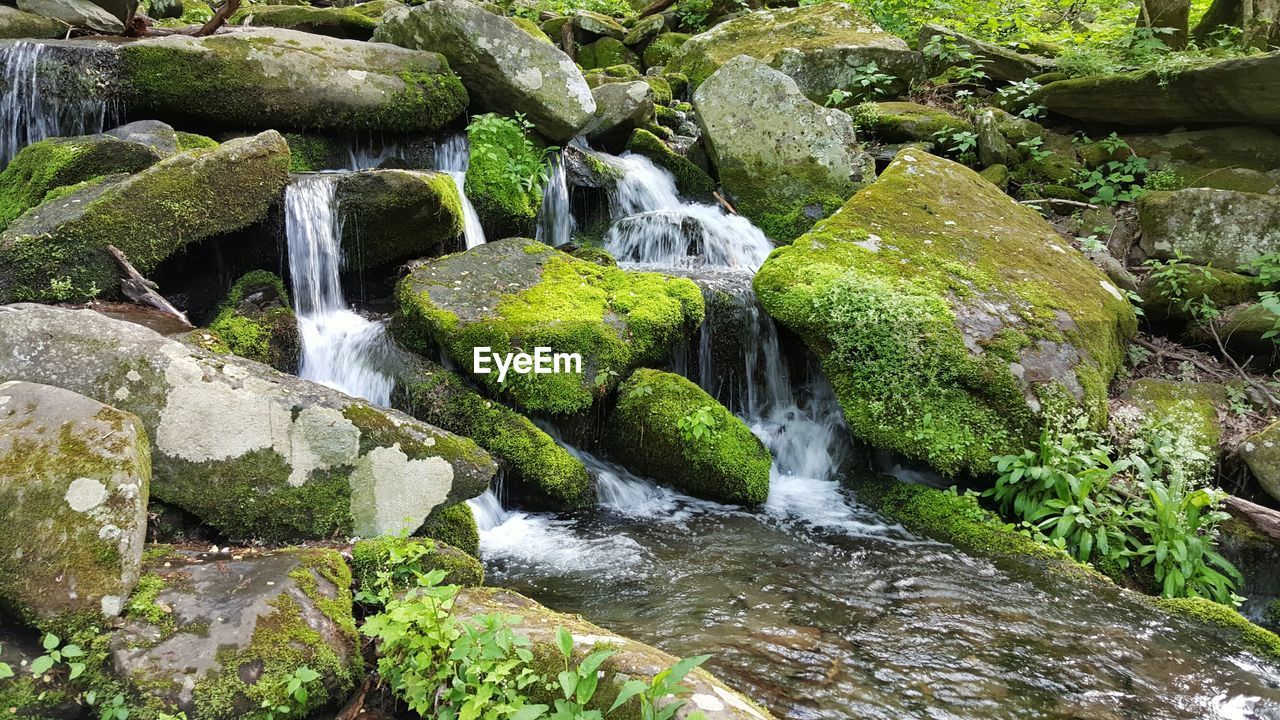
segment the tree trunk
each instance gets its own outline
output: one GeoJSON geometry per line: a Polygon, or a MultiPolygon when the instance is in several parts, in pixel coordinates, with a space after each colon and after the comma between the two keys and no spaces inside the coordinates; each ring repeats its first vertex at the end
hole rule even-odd
{"type": "Polygon", "coordinates": [[[1201,46],[1212,45],[1211,35],[1225,28],[1234,28],[1242,33],[1241,38],[1245,45],[1266,50],[1280,45],[1280,0],[1215,0],[1193,32],[1193,36],[1201,46]]]}
{"type": "Polygon", "coordinates": [[[1176,50],[1184,49],[1187,43],[1190,6],[1190,0],[1143,0],[1137,23],[1137,27],[1172,29],[1172,33],[1161,33],[1156,36],[1168,46],[1176,50]]]}

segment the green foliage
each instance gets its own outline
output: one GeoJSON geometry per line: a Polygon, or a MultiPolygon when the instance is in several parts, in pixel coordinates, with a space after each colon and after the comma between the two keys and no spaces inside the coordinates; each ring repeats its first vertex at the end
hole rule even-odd
{"type": "Polygon", "coordinates": [[[282,701],[268,698],[262,700],[259,713],[261,720],[276,720],[277,716],[284,718],[292,717],[294,713],[305,713],[310,695],[307,685],[321,679],[321,674],[304,665],[297,668],[282,678],[279,683],[279,688],[286,699],[282,701]]]}
{"type": "Polygon", "coordinates": [[[968,130],[950,128],[936,132],[933,137],[942,153],[965,164],[971,164],[977,159],[976,154],[978,142],[978,137],[976,133],[968,130]]]}
{"type": "Polygon", "coordinates": [[[56,635],[48,633],[43,637],[42,644],[44,653],[33,660],[30,668],[32,675],[41,676],[52,671],[66,669],[68,673],[67,680],[73,680],[79,677],[86,669],[85,663],[79,660],[86,654],[78,644],[69,644],[63,645],[63,641],[56,635]]]}
{"type": "Polygon", "coordinates": [[[999,99],[1010,107],[1017,109],[1017,116],[1034,121],[1046,115],[1047,108],[1033,101],[1033,97],[1043,86],[1033,79],[1026,79],[1021,81],[1011,83],[996,94],[999,99]]]}
{"type": "Polygon", "coordinates": [[[1175,251],[1175,258],[1168,260],[1151,259],[1144,263],[1151,269],[1150,280],[1152,286],[1160,296],[1174,307],[1197,321],[1208,321],[1216,317],[1219,313],[1216,303],[1204,291],[1197,295],[1192,288],[1197,287],[1203,289],[1218,284],[1218,279],[1205,267],[1189,263],[1179,251],[1175,251]]]}
{"type": "Polygon", "coordinates": [[[1093,197],[1095,201],[1105,205],[1112,205],[1119,202],[1133,202],[1145,192],[1142,181],[1148,170],[1147,158],[1142,158],[1132,151],[1128,144],[1113,131],[1110,136],[1099,141],[1099,145],[1111,155],[1128,152],[1123,158],[1110,160],[1094,168],[1080,169],[1077,174],[1077,188],[1093,197]]]}
{"type": "Polygon", "coordinates": [[[1265,285],[1270,286],[1280,283],[1280,253],[1273,252],[1264,254],[1242,266],[1242,270],[1257,275],[1259,282],[1265,285]]]}
{"type": "MultiPolygon", "coordinates": [[[[711,437],[715,429],[717,422],[714,408],[710,406],[703,406],[678,419],[677,426],[683,438],[689,442],[698,442],[711,437]]],[[[638,387],[631,392],[636,392],[641,389],[638,387]]]]}
{"type": "Polygon", "coordinates": [[[546,176],[546,156],[556,148],[540,148],[529,138],[533,125],[521,114],[509,117],[492,114],[476,115],[467,129],[470,146],[470,162],[466,177],[466,190],[487,226],[496,225],[505,231],[530,229],[537,212],[546,176]]]}
{"type": "Polygon", "coordinates": [[[6,663],[0,661],[0,680],[8,679],[14,677],[14,672],[10,666],[6,663]]]}
{"type": "Polygon", "coordinates": [[[116,693],[108,703],[104,703],[100,710],[100,720],[128,720],[130,713],[123,693],[116,693]]]}
{"type": "Polygon", "coordinates": [[[626,18],[634,15],[634,9],[624,0],[539,0],[535,2],[519,3],[513,4],[512,14],[538,23],[544,19],[543,12],[558,16],[572,15],[575,11],[582,10],[599,13],[617,18],[626,18]]]}
{"type": "Polygon", "coordinates": [[[853,68],[846,84],[847,90],[837,89],[832,91],[826,100],[827,106],[843,106],[851,102],[867,102],[888,95],[896,79],[893,75],[882,72],[876,62],[872,61],[853,68]]]}
{"type": "Polygon", "coordinates": [[[676,6],[675,11],[682,27],[694,32],[701,32],[707,28],[707,21],[714,9],[714,0],[682,0],[676,6]]]}

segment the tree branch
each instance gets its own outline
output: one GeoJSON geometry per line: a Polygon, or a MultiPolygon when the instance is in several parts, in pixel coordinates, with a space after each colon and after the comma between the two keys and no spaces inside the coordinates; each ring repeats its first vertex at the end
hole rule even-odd
{"type": "Polygon", "coordinates": [[[194,327],[185,315],[170,303],[156,291],[156,284],[140,274],[128,260],[122,251],[112,245],[108,245],[107,249],[120,266],[126,276],[120,280],[122,293],[136,303],[151,307],[171,315],[178,319],[188,327],[194,327]]]}

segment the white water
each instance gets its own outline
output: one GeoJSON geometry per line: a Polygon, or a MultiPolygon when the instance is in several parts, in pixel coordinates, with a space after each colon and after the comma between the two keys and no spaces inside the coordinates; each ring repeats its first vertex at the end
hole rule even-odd
{"type": "Polygon", "coordinates": [[[379,361],[387,350],[384,324],[366,318],[351,310],[344,297],[339,275],[342,264],[341,229],[335,198],[337,174],[310,174],[296,177],[287,189],[285,195],[289,264],[302,348],[299,376],[328,386],[380,406],[389,405],[394,379],[379,369],[379,361]]]}
{"type": "Polygon", "coordinates": [[[563,155],[558,152],[550,161],[549,173],[544,186],[543,196],[539,211],[535,238],[540,242],[556,247],[566,244],[570,241],[575,224],[570,205],[569,191],[563,155]]]}
{"type": "Polygon", "coordinates": [[[97,97],[87,95],[78,87],[57,77],[41,76],[40,69],[47,48],[44,44],[19,41],[0,49],[0,170],[24,147],[47,137],[101,133],[114,113],[108,103],[97,97]]]}
{"type": "Polygon", "coordinates": [[[762,232],[742,216],[728,214],[721,206],[686,202],[679,197],[673,177],[643,156],[625,153],[621,157],[607,159],[622,171],[622,176],[609,196],[614,222],[605,239],[605,247],[618,261],[673,268],[694,264],[758,270],[774,247],[762,232]]]}
{"type": "Polygon", "coordinates": [[[465,178],[469,163],[469,146],[465,134],[456,134],[437,144],[435,151],[435,159],[436,169],[449,175],[453,180],[460,196],[464,217],[464,236],[466,249],[471,249],[485,243],[486,239],[479,217],[465,190],[465,178]]]}

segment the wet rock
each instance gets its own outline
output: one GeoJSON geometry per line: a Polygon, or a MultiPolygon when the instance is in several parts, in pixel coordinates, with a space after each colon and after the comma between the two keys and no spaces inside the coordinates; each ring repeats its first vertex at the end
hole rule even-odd
{"type": "Polygon", "coordinates": [[[840,210],[790,246],[775,251],[754,279],[755,289],[766,311],[801,336],[820,358],[855,437],[927,462],[945,474],[989,471],[991,455],[1019,451],[1039,434],[1042,411],[1079,406],[1098,424],[1107,416],[1107,385],[1124,360],[1124,342],[1137,328],[1133,312],[1124,296],[1085,257],[1069,245],[1034,211],[1018,204],[969,169],[915,149],[903,149],[878,180],[860,191],[840,210]]]}
{"type": "Polygon", "coordinates": [[[686,157],[678,153],[656,136],[644,129],[635,129],[628,141],[625,149],[645,156],[671,173],[675,180],[677,188],[683,196],[695,198],[709,198],[717,186],[709,175],[686,157]]]}
{"type": "MultiPolygon", "coordinates": [[[[921,29],[919,35],[919,47],[925,47],[936,37],[944,41],[949,40],[957,47],[972,53],[990,79],[1002,85],[1011,82],[1018,82],[1053,71],[1057,65],[1053,60],[1036,55],[1022,54],[997,44],[985,42],[936,24],[925,24],[921,29]]],[[[940,72],[943,68],[932,68],[936,72],[940,72]]]]}
{"type": "Polygon", "coordinates": [[[141,326],[104,317],[89,310],[72,310],[36,305],[13,305],[0,308],[0,376],[59,385],[90,395],[140,417],[152,442],[153,497],[187,510],[232,538],[292,539],[382,535],[416,530],[435,509],[481,494],[495,471],[492,461],[476,444],[393,411],[383,410],[320,385],[276,372],[262,365],[228,355],[217,355],[164,337],[141,326]]]}
{"type": "Polygon", "coordinates": [[[613,389],[629,371],[640,365],[663,361],[677,342],[683,342],[703,318],[702,294],[692,282],[653,273],[625,271],[582,261],[529,239],[514,238],[488,243],[463,253],[411,265],[410,273],[397,287],[398,310],[392,329],[398,340],[410,349],[430,357],[440,349],[490,396],[506,399],[527,410],[561,416],[579,414],[613,389]],[[485,347],[500,355],[546,346],[550,353],[579,354],[582,363],[548,374],[509,374],[499,383],[497,372],[473,373],[476,347],[485,347]]]}
{"type": "Polygon", "coordinates": [[[58,20],[71,26],[108,34],[121,34],[124,30],[124,23],[114,15],[98,5],[88,0],[19,0],[17,4],[20,10],[28,13],[58,20]]]}
{"type": "Polygon", "coordinates": [[[126,141],[143,145],[153,149],[163,157],[169,157],[179,152],[181,143],[174,128],[163,122],[152,120],[140,120],[109,130],[104,134],[126,141]]]}
{"type": "Polygon", "coordinates": [[[875,161],[859,147],[852,119],[842,111],[820,107],[807,99],[790,77],[750,57],[740,56],[724,63],[694,94],[693,104],[721,184],[739,211],[775,240],[789,241],[843,203],[862,183],[875,179],[875,161]]]}
{"type": "MultiPolygon", "coordinates": [[[[107,244],[117,246],[144,276],[169,256],[191,243],[246,227],[263,218],[288,181],[289,148],[278,132],[268,131],[256,136],[232,140],[210,151],[183,153],[158,162],[131,176],[110,176],[86,182],[43,202],[11,223],[0,237],[0,301],[30,300],[57,301],[90,299],[100,293],[115,295],[119,286],[120,268],[106,250],[107,244]]],[[[135,144],[126,145],[153,154],[150,148],[135,144]]]]}
{"type": "Polygon", "coordinates": [[[463,213],[456,183],[445,173],[388,169],[364,171],[343,175],[337,182],[335,197],[342,216],[342,246],[347,270],[377,269],[409,259],[442,254],[461,248],[457,242],[463,233],[463,213]]]}
{"type": "Polygon", "coordinates": [[[612,453],[634,472],[672,484],[693,495],[729,503],[757,505],[767,500],[772,460],[768,450],[743,422],[694,383],[676,374],[641,368],[619,387],[619,401],[609,420],[606,438],[612,453]],[[695,423],[689,429],[681,426],[688,422],[695,423]]]}
{"type": "Polygon", "coordinates": [[[299,716],[344,703],[364,671],[352,610],[351,574],[340,554],[328,549],[296,549],[241,557],[182,553],[168,559],[167,566],[152,564],[130,603],[126,625],[111,638],[111,664],[114,672],[142,697],[159,702],[168,712],[215,720],[230,720],[253,715],[267,698],[275,705],[299,706],[285,688],[288,678],[302,665],[320,674],[306,685],[308,697],[299,716]]]}
{"type": "Polygon", "coordinates": [[[1258,433],[1247,438],[1238,448],[1239,454],[1245,461],[1254,477],[1262,487],[1273,499],[1280,500],[1280,421],[1269,425],[1258,433]]]}
{"type": "MultiPolygon", "coordinates": [[[[0,603],[27,621],[53,621],[75,616],[118,616],[138,577],[147,520],[148,489],[151,473],[147,437],[139,418],[68,390],[29,382],[10,381],[0,384],[0,549],[0,603]]],[[[14,377],[13,373],[0,373],[0,377],[14,377]]]]}
{"type": "Polygon", "coordinates": [[[19,38],[44,39],[54,39],[64,37],[67,31],[67,26],[58,20],[33,13],[24,11],[5,5],[0,5],[0,39],[19,38]]]}
{"type": "Polygon", "coordinates": [[[269,365],[282,372],[297,373],[301,349],[297,319],[293,311],[289,296],[280,278],[271,272],[259,270],[244,275],[233,285],[209,327],[226,350],[236,355],[269,365]]]}
{"type": "Polygon", "coordinates": [[[628,137],[635,128],[652,122],[654,114],[654,93],[647,83],[640,81],[620,83],[609,83],[601,85],[592,91],[596,106],[595,115],[583,130],[591,140],[600,142],[628,137]]]}
{"type": "Polygon", "coordinates": [[[375,35],[376,41],[441,52],[469,90],[481,103],[503,114],[525,113],[544,135],[555,141],[565,141],[573,137],[588,121],[595,108],[589,89],[573,61],[555,46],[534,38],[506,18],[493,14],[466,0],[434,0],[411,9],[399,8],[388,12],[375,35]]]}
{"type": "Polygon", "coordinates": [[[666,65],[666,71],[687,74],[691,88],[696,88],[724,64],[742,54],[753,57],[791,77],[808,98],[821,104],[836,89],[848,90],[849,75],[854,68],[875,62],[881,71],[894,77],[894,81],[888,89],[891,94],[900,93],[923,74],[923,56],[909,48],[905,41],[884,31],[859,11],[846,4],[835,2],[748,13],[720,24],[708,31],[690,39],[666,65]]]}
{"type": "MultiPolygon", "coordinates": [[[[362,12],[359,7],[312,7],[308,5],[255,5],[241,7],[227,22],[232,25],[283,28],[337,38],[366,41],[371,38],[381,15],[362,12]]],[[[387,3],[376,3],[383,6],[387,3]]]]}
{"type": "Polygon", "coordinates": [[[1280,252],[1280,196],[1195,188],[1171,192],[1147,192],[1138,200],[1139,222],[1142,230],[1141,247],[1150,257],[1171,258],[1179,253],[1189,261],[1226,270],[1235,270],[1265,254],[1280,252]]]}

